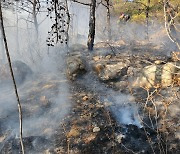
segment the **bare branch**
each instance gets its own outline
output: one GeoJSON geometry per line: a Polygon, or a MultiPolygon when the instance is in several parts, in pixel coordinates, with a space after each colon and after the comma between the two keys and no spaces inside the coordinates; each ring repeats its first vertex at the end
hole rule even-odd
{"type": "MultiPolygon", "coordinates": [[[[164,14],[165,24],[165,28],[167,32],[168,36],[172,42],[176,44],[179,50],[180,50],[180,45],[177,40],[177,38],[174,38],[172,34],[170,26],[173,26],[174,22],[174,19],[178,16],[174,15],[173,17],[171,13],[167,14],[167,8],[170,7],[169,1],[165,0],[164,1],[164,14]],[[168,22],[167,16],[171,17],[170,18],[168,22]]],[[[171,7],[173,12],[175,12],[175,11],[174,7],[171,7]]]]}
{"type": "MultiPolygon", "coordinates": [[[[102,0],[98,3],[97,4],[97,5],[101,5],[100,4],[107,8],[109,8],[109,6],[114,7],[112,6],[114,5],[110,4],[107,5],[103,3],[103,0],[102,0]]],[[[109,1],[105,0],[107,4],[107,1],[109,4],[109,1]]]]}
{"type": "Polygon", "coordinates": [[[91,6],[91,3],[86,3],[80,2],[76,0],[72,0],[72,2],[75,2],[83,5],[90,6],[91,6]]]}

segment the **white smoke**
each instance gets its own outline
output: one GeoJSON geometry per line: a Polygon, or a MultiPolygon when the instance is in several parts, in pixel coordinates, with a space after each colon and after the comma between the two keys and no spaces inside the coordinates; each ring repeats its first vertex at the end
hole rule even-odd
{"type": "MultiPolygon", "coordinates": [[[[26,63],[33,71],[33,75],[29,78],[25,80],[23,84],[17,86],[18,91],[20,99],[22,105],[23,117],[23,137],[39,136],[43,136],[50,137],[54,132],[61,124],[60,124],[68,113],[71,107],[69,87],[65,74],[65,59],[66,51],[64,47],[58,46],[55,48],[48,48],[46,44],[47,33],[51,22],[47,18],[39,27],[39,33],[38,42],[36,42],[36,36],[33,24],[25,21],[27,14],[25,13],[18,13],[19,20],[18,25],[18,37],[17,35],[17,31],[16,14],[8,10],[4,10],[5,22],[5,28],[9,50],[11,56],[11,60],[14,61],[19,60],[26,63]],[[19,44],[18,47],[17,40],[19,44]]],[[[13,85],[11,80],[8,84],[0,84],[0,137],[5,137],[5,139],[0,142],[0,151],[3,147],[5,142],[10,138],[19,137],[19,127],[18,108],[13,85]]],[[[37,17],[39,21],[43,20],[45,15],[47,14],[41,15],[37,17]]],[[[2,65],[0,62],[0,68],[2,65]]],[[[1,53],[5,51],[0,51],[1,53]]]]}
{"type": "MultiPolygon", "coordinates": [[[[52,23],[49,19],[44,20],[46,13],[39,15],[37,20],[43,21],[39,28],[39,35],[38,42],[36,42],[36,36],[33,24],[27,21],[28,13],[18,13],[18,26],[17,28],[16,14],[8,10],[4,11],[5,17],[5,26],[10,54],[13,60],[21,60],[30,66],[34,73],[33,78],[28,80],[22,85],[18,86],[18,90],[22,104],[23,112],[25,116],[23,118],[23,132],[25,136],[49,134],[60,125],[60,123],[71,108],[71,103],[69,99],[70,92],[69,91],[69,86],[65,76],[65,68],[64,57],[66,53],[62,47],[58,47],[53,49],[47,47],[46,44],[47,33],[52,23]],[[40,99],[40,98],[45,96],[50,103],[50,106],[48,106],[48,110],[43,108],[38,108],[42,105],[40,99]],[[54,90],[50,88],[42,88],[51,85],[56,87],[54,90]],[[18,27],[18,33],[16,32],[18,27]]],[[[95,91],[101,95],[100,90],[103,94],[106,92],[106,96],[102,95],[102,101],[105,102],[107,101],[113,104],[110,108],[119,122],[119,123],[127,125],[132,124],[142,128],[141,123],[138,118],[138,111],[139,109],[135,102],[129,100],[130,95],[125,95],[111,90],[91,79],[89,77],[85,80],[86,84],[90,85],[95,91]]],[[[10,135],[17,135],[19,131],[18,112],[16,98],[13,90],[12,81],[8,87],[0,86],[0,122],[2,122],[2,130],[4,133],[11,132],[10,135]]],[[[70,37],[73,43],[86,43],[87,39],[89,23],[89,7],[88,7],[72,3],[70,7],[71,18],[70,37]]],[[[146,36],[145,29],[147,28],[142,25],[135,23],[126,23],[121,25],[117,25],[117,19],[113,18],[111,21],[112,33],[112,37],[115,41],[121,39],[130,42],[136,40],[144,40],[146,36]]],[[[97,20],[101,19],[97,29],[102,31],[96,33],[96,41],[103,41],[107,39],[103,32],[106,26],[106,14],[102,14],[101,9],[96,14],[97,20]]],[[[157,44],[161,44],[166,38],[157,39],[157,35],[153,35],[153,37],[150,37],[150,41],[157,44]]],[[[150,35],[155,34],[163,26],[159,27],[153,26],[157,28],[153,30],[150,27],[150,35]]],[[[0,60],[1,60],[3,49],[1,45],[0,60]]]]}
{"type": "Polygon", "coordinates": [[[130,124],[135,125],[141,128],[142,126],[141,122],[139,118],[139,110],[138,106],[135,102],[131,100],[132,98],[133,97],[129,95],[119,94],[119,95],[114,97],[114,105],[116,106],[112,107],[112,110],[114,110],[115,115],[118,120],[121,124],[129,125],[130,124]]]}

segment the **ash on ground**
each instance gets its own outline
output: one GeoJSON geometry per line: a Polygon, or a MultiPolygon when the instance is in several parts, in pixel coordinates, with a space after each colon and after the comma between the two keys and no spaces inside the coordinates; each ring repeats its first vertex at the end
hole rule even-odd
{"type": "MultiPolygon", "coordinates": [[[[158,153],[180,153],[179,141],[180,137],[179,122],[179,111],[180,107],[179,102],[180,95],[179,78],[179,60],[174,61],[169,57],[161,53],[166,53],[166,49],[160,49],[150,44],[146,44],[142,45],[136,44],[127,45],[121,42],[102,42],[95,45],[95,52],[89,53],[84,47],[74,48],[70,49],[75,49],[67,55],[67,60],[66,75],[69,80],[62,81],[69,85],[68,90],[69,94],[61,95],[61,93],[66,93],[67,91],[62,90],[60,85],[62,80],[57,77],[53,78],[39,78],[39,82],[34,83],[28,93],[30,93],[29,97],[24,97],[24,100],[28,98],[33,105],[34,102],[34,109],[30,111],[24,103],[26,119],[34,114],[43,112],[50,113],[52,122],[55,116],[56,121],[52,124],[57,125],[52,129],[45,129],[47,125],[45,125],[43,133],[35,134],[24,138],[25,150],[28,153],[63,154],[67,153],[78,154],[113,154],[126,153],[130,154],[139,153],[158,153]],[[61,103],[58,107],[56,102],[65,95],[64,102],[70,102],[70,105],[61,109],[61,103]],[[165,87],[163,85],[167,78],[164,79],[163,73],[167,73],[168,77],[168,81],[165,87]],[[167,64],[172,64],[170,68],[172,71],[168,75],[166,68],[167,64]],[[64,108],[67,112],[60,116],[59,114],[64,108]],[[35,104],[38,98],[42,105],[35,104]],[[53,98],[60,94],[58,99],[53,98]],[[58,121],[58,116],[62,117],[58,121]]],[[[20,150],[17,136],[9,137],[7,127],[2,125],[8,120],[7,116],[5,119],[0,118],[0,144],[1,153],[18,153],[20,150]]]]}

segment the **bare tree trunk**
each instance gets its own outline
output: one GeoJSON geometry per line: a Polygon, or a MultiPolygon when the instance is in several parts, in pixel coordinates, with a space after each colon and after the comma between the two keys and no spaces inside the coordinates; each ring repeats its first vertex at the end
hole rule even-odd
{"type": "Polygon", "coordinates": [[[33,5],[33,16],[35,29],[37,37],[38,39],[38,32],[39,34],[38,29],[38,23],[37,19],[36,10],[37,0],[34,0],[33,5]]]}
{"type": "MultiPolygon", "coordinates": [[[[1,63],[4,64],[5,62],[5,53],[3,41],[3,37],[1,31],[0,32],[0,52],[1,50],[2,59],[0,59],[1,60],[3,61],[0,61],[0,65],[1,63]]],[[[1,30],[1,26],[0,24],[0,28],[1,30]]]]}
{"type": "Polygon", "coordinates": [[[70,16],[68,4],[67,0],[65,0],[66,9],[67,21],[67,25],[66,34],[66,38],[65,42],[67,46],[67,50],[69,47],[69,34],[70,20],[70,16]]]}
{"type": "Polygon", "coordinates": [[[147,27],[146,32],[147,36],[147,40],[149,40],[149,12],[150,4],[150,0],[147,0],[146,13],[146,29],[147,27]]]}
{"type": "Polygon", "coordinates": [[[18,19],[19,21],[18,16],[18,10],[17,12],[18,6],[18,0],[16,3],[16,42],[17,48],[17,52],[20,56],[19,45],[19,28],[18,25],[19,27],[18,23],[19,25],[18,19]]]}
{"type": "Polygon", "coordinates": [[[107,24],[108,36],[108,40],[111,40],[111,29],[110,16],[110,1],[108,0],[106,0],[107,6],[107,24]]]}
{"type": "Polygon", "coordinates": [[[89,27],[88,42],[87,41],[88,50],[92,51],[93,50],[95,35],[95,15],[96,9],[95,11],[96,7],[96,0],[91,0],[90,11],[89,27]]]}
{"type": "Polygon", "coordinates": [[[18,104],[19,115],[20,129],[20,142],[22,153],[24,154],[24,147],[22,137],[22,112],[21,105],[18,93],[15,79],[12,67],[11,62],[10,56],[7,43],[5,31],[3,22],[3,18],[1,4],[1,0],[0,2],[0,21],[2,33],[3,38],[4,42],[4,44],[6,52],[7,57],[10,70],[11,76],[12,78],[15,91],[16,97],[18,104]]]}
{"type": "Polygon", "coordinates": [[[34,39],[35,43],[34,41],[35,48],[34,48],[38,56],[41,57],[41,55],[39,49],[39,39],[38,41],[39,36],[39,32],[38,28],[39,28],[37,17],[37,11],[38,13],[37,6],[39,1],[37,0],[33,0],[33,12],[32,13],[34,21],[33,24],[34,22],[35,32],[35,41],[34,39]]]}

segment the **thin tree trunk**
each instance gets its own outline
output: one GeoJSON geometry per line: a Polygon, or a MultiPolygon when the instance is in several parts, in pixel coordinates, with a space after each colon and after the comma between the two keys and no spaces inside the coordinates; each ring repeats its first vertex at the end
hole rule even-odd
{"type": "Polygon", "coordinates": [[[110,16],[110,5],[109,0],[106,0],[107,4],[107,24],[108,36],[108,40],[111,40],[111,29],[110,16]]]}
{"type": "MultiPolygon", "coordinates": [[[[5,53],[3,41],[3,37],[0,29],[0,52],[1,50],[2,59],[0,59],[1,60],[2,60],[0,63],[1,65],[1,63],[4,64],[5,64],[5,53]]],[[[0,24],[0,28],[1,30],[1,26],[0,24]]]]}
{"type": "Polygon", "coordinates": [[[19,28],[18,25],[19,27],[18,23],[19,25],[18,18],[18,10],[17,12],[18,6],[18,2],[16,2],[16,42],[17,48],[17,52],[20,56],[19,45],[19,28]]]}
{"type": "Polygon", "coordinates": [[[150,4],[150,0],[147,0],[146,13],[146,29],[147,27],[146,32],[147,36],[147,40],[149,40],[149,12],[150,4]]]}
{"type": "Polygon", "coordinates": [[[33,5],[33,16],[35,29],[37,37],[38,39],[38,32],[39,34],[38,27],[38,23],[37,19],[36,10],[37,0],[34,0],[33,5]]]}
{"type": "Polygon", "coordinates": [[[87,41],[88,50],[92,51],[93,50],[95,35],[95,14],[96,4],[96,0],[91,0],[90,11],[89,27],[88,42],[87,41]]]}
{"type": "Polygon", "coordinates": [[[3,18],[1,4],[1,0],[0,2],[0,21],[2,33],[3,38],[4,42],[4,44],[6,52],[7,57],[10,70],[11,75],[13,82],[14,87],[17,101],[18,105],[19,116],[20,128],[20,142],[22,153],[24,154],[24,147],[22,137],[22,112],[21,105],[18,93],[15,79],[12,67],[11,62],[10,56],[7,43],[5,31],[3,22],[3,18]]]}
{"type": "Polygon", "coordinates": [[[70,20],[70,16],[68,4],[67,0],[65,0],[66,9],[67,21],[67,25],[66,34],[66,38],[65,42],[67,47],[67,51],[69,48],[69,34],[70,20]]]}
{"type": "Polygon", "coordinates": [[[39,51],[39,42],[38,38],[39,36],[39,32],[38,28],[39,28],[37,17],[37,13],[36,9],[38,2],[37,0],[33,0],[33,12],[32,13],[34,21],[35,33],[35,42],[34,43],[36,52],[39,57],[41,57],[41,55],[39,51]]]}

